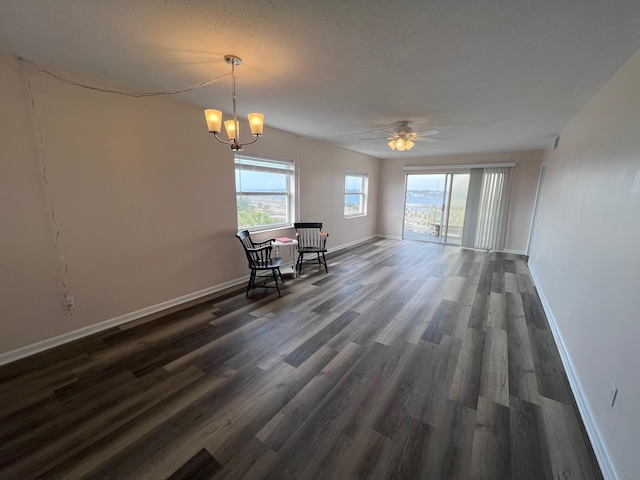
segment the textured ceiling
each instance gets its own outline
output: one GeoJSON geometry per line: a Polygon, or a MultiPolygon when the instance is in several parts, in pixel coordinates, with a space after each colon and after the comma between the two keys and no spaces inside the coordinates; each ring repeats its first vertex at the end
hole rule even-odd
{"type": "MultiPolygon", "coordinates": [[[[266,125],[302,136],[318,137],[346,148],[382,158],[537,149],[549,146],[556,135],[618,68],[640,47],[640,1],[518,0],[367,1],[293,0],[242,0],[237,2],[146,0],[0,0],[0,50],[46,65],[58,66],[147,91],[178,89],[230,72],[222,57],[230,52],[244,59],[237,70],[238,110],[243,116],[250,111],[264,112],[266,125]],[[418,143],[411,152],[394,153],[387,147],[384,135],[371,131],[400,120],[412,120],[414,129],[437,128],[443,140],[436,143],[418,143]]],[[[230,80],[226,80],[180,96],[183,101],[230,111],[230,80]]]]}

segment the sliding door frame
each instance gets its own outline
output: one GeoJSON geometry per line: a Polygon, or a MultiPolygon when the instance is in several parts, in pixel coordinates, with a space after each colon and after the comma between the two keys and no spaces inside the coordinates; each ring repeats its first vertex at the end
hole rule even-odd
{"type": "MultiPolygon", "coordinates": [[[[466,173],[470,175],[472,169],[476,169],[480,168],[485,169],[491,168],[516,167],[515,161],[506,163],[465,164],[439,165],[411,165],[402,167],[405,175],[405,181],[403,211],[402,238],[405,238],[405,226],[406,206],[408,179],[408,175],[421,175],[438,174],[445,175],[445,185],[440,226],[440,239],[437,243],[448,244],[449,228],[451,197],[451,192],[453,184],[453,174],[466,173]],[[447,217],[445,223],[445,216],[447,217]]],[[[530,232],[529,244],[530,244],[533,232],[530,232]]],[[[507,191],[507,196],[511,193],[507,191]]]]}

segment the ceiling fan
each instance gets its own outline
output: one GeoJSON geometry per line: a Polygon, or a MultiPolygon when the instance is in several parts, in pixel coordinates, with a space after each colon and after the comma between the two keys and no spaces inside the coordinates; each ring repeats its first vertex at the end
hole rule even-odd
{"type": "MultiPolygon", "coordinates": [[[[392,150],[407,151],[414,147],[415,142],[436,142],[444,139],[433,136],[441,132],[436,129],[428,129],[416,131],[409,125],[410,121],[397,121],[388,128],[375,129],[376,132],[387,135],[388,145],[392,150]]],[[[369,138],[361,140],[372,140],[375,138],[369,138]]],[[[379,141],[379,138],[374,139],[379,141]]]]}

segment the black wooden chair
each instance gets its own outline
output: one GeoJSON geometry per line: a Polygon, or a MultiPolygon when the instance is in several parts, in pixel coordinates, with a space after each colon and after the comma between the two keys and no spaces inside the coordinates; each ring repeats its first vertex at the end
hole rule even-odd
{"type": "Polygon", "coordinates": [[[283,284],[284,282],[280,270],[281,258],[271,258],[272,247],[271,242],[275,239],[271,239],[261,242],[253,242],[251,238],[248,230],[240,230],[236,235],[242,245],[246,255],[251,272],[246,294],[248,296],[251,288],[259,287],[262,288],[276,288],[280,297],[281,294],[278,282],[278,275],[283,284]],[[257,278],[265,278],[264,284],[260,285],[255,284],[257,278]],[[266,285],[272,275],[276,286],[266,285]],[[271,270],[271,275],[259,275],[258,272],[271,270]]]}
{"type": "Polygon", "coordinates": [[[306,222],[302,223],[293,223],[296,233],[298,256],[296,267],[300,275],[304,258],[304,254],[311,254],[315,253],[317,256],[317,265],[324,265],[326,273],[328,270],[325,255],[327,251],[326,244],[329,234],[321,231],[322,227],[322,222],[306,222]]]}

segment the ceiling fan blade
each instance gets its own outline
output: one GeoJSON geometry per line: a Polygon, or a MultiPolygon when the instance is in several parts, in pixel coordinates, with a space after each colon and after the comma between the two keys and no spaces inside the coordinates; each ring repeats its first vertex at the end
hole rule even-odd
{"type": "Polygon", "coordinates": [[[348,137],[352,137],[360,135],[369,134],[376,131],[372,129],[367,130],[358,132],[340,133],[340,131],[332,131],[318,132],[305,135],[300,135],[300,138],[305,138],[318,139],[327,138],[348,137]]]}
{"type": "Polygon", "coordinates": [[[396,132],[394,131],[387,131],[380,129],[376,129],[374,130],[377,134],[378,133],[385,135],[392,135],[396,132]]]}
{"type": "Polygon", "coordinates": [[[418,133],[421,136],[429,136],[436,135],[442,132],[436,129],[426,129],[428,130],[414,131],[414,133],[418,133]]]}
{"type": "Polygon", "coordinates": [[[435,137],[419,137],[414,140],[415,141],[419,142],[432,143],[437,143],[446,139],[435,137]]]}

